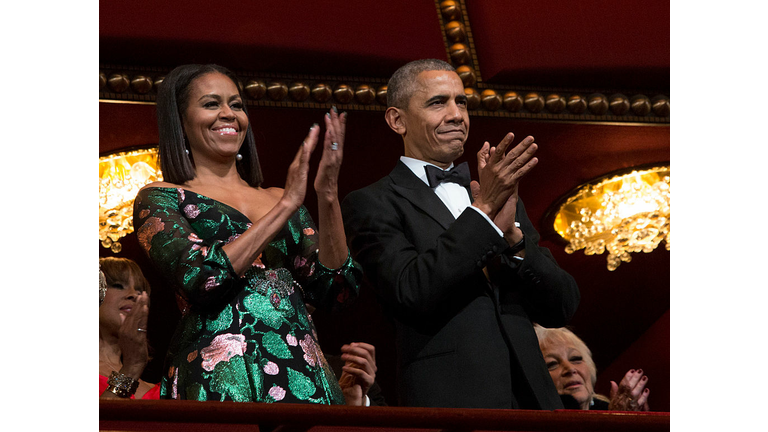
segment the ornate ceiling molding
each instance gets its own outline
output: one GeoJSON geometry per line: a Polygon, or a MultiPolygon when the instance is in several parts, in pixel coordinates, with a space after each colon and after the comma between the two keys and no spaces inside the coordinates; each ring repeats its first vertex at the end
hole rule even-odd
{"type": "MultiPolygon", "coordinates": [[[[246,104],[253,106],[270,106],[290,108],[329,108],[333,105],[343,106],[347,110],[375,110],[384,111],[386,107],[386,78],[365,78],[291,74],[264,73],[256,74],[245,71],[233,71],[240,80],[239,84],[246,96],[246,104]]],[[[99,97],[102,102],[154,103],[158,87],[170,69],[156,68],[139,68],[127,66],[100,65],[99,76],[99,97]]]]}
{"type": "Polygon", "coordinates": [[[483,82],[478,67],[479,63],[475,53],[474,41],[468,16],[464,1],[447,0],[445,1],[435,0],[438,16],[443,33],[443,38],[446,47],[447,57],[461,77],[465,87],[472,87],[483,82]]]}
{"type": "Polygon", "coordinates": [[[464,0],[435,0],[448,58],[462,79],[473,115],[523,118],[565,121],[654,123],[669,124],[670,104],[668,95],[660,94],[647,95],[629,91],[613,91],[597,89],[570,89],[540,88],[520,86],[488,85],[482,82],[479,64],[475,51],[470,22],[464,0]]]}
{"type": "MultiPolygon", "coordinates": [[[[456,69],[464,84],[472,116],[501,117],[551,121],[607,123],[670,124],[670,100],[667,94],[643,94],[627,90],[605,89],[585,89],[496,85],[487,85],[482,80],[464,0],[435,0],[438,17],[443,33],[447,59],[456,69]]],[[[246,96],[246,105],[291,108],[317,108],[326,109],[335,104],[347,110],[385,111],[386,107],[386,86],[388,78],[360,78],[356,77],[263,73],[236,71],[246,96]]],[[[105,102],[154,104],[157,87],[169,69],[112,65],[99,65],[99,100],[105,102]]]]}

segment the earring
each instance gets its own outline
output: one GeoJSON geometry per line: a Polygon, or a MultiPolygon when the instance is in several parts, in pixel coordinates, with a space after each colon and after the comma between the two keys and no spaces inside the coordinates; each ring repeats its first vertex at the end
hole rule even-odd
{"type": "Polygon", "coordinates": [[[244,158],[243,157],[242,155],[238,153],[236,156],[236,160],[239,161],[240,161],[244,158]]]}
{"type": "Polygon", "coordinates": [[[189,153],[189,149],[185,149],[186,154],[189,155],[190,151],[189,153]]]}

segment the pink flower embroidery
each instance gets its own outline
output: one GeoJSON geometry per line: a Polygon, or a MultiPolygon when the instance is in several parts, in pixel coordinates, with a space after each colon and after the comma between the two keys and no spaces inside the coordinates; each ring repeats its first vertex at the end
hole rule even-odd
{"type": "Polygon", "coordinates": [[[175,369],[173,378],[171,395],[172,399],[178,399],[178,369],[175,369]]]}
{"type": "Polygon", "coordinates": [[[188,354],[187,359],[187,361],[191,363],[196,357],[197,359],[198,351],[196,350],[188,354]]]}
{"type": "Polygon", "coordinates": [[[198,243],[202,242],[202,239],[199,238],[196,233],[193,232],[188,235],[187,239],[196,243],[198,243]]]}
{"type": "Polygon", "coordinates": [[[310,366],[315,367],[318,363],[318,356],[317,347],[314,340],[309,334],[305,335],[303,340],[299,341],[299,343],[305,353],[303,357],[310,366]]]}
{"type": "Polygon", "coordinates": [[[300,271],[300,273],[306,277],[312,276],[314,272],[314,263],[310,263],[305,257],[299,256],[294,257],[294,268],[300,271]]]}
{"type": "Polygon", "coordinates": [[[228,361],[234,356],[238,355],[242,356],[245,352],[247,345],[244,335],[236,334],[222,334],[215,337],[209,346],[199,351],[203,359],[202,366],[207,371],[213,371],[216,365],[222,361],[228,361]]]}
{"type": "Polygon", "coordinates": [[[137,231],[137,236],[140,244],[145,251],[149,252],[151,248],[151,243],[152,239],[156,234],[164,229],[164,222],[156,217],[151,217],[146,220],[137,231]]]}
{"type": "Polygon", "coordinates": [[[184,189],[180,188],[177,188],[177,192],[179,193],[179,203],[183,202],[185,199],[185,193],[184,189]]]}
{"type": "Polygon", "coordinates": [[[281,401],[285,396],[286,392],[282,387],[278,386],[274,386],[269,390],[268,394],[276,401],[281,401]]]}
{"type": "Polygon", "coordinates": [[[277,364],[273,362],[270,361],[265,365],[263,369],[266,374],[271,375],[277,375],[279,372],[279,368],[277,364]]]}
{"type": "Polygon", "coordinates": [[[294,260],[294,268],[296,268],[297,269],[305,266],[307,262],[307,259],[303,257],[299,256],[296,256],[294,260]]]}
{"type": "Polygon", "coordinates": [[[278,309],[280,304],[282,300],[280,296],[279,296],[277,292],[273,292],[270,296],[270,301],[274,308],[278,309]]]}
{"type": "Polygon", "coordinates": [[[188,218],[193,219],[197,217],[200,213],[200,211],[196,204],[190,204],[184,207],[184,212],[188,218]]]}
{"type": "Polygon", "coordinates": [[[308,236],[316,234],[315,233],[315,231],[311,228],[305,228],[304,230],[303,228],[303,233],[308,236]]]}
{"type": "Polygon", "coordinates": [[[235,240],[240,237],[240,234],[236,234],[234,235],[229,237],[225,242],[225,244],[227,244],[235,240]]]}
{"type": "Polygon", "coordinates": [[[191,248],[192,251],[200,250],[203,257],[207,257],[207,253],[209,249],[208,246],[202,246],[198,244],[193,244],[191,248]]]}
{"type": "Polygon", "coordinates": [[[210,290],[219,285],[216,281],[214,276],[210,276],[205,282],[204,287],[205,290],[210,290]]]}
{"type": "Polygon", "coordinates": [[[289,334],[286,335],[286,340],[289,346],[297,346],[298,344],[296,337],[289,333],[289,334]]]}

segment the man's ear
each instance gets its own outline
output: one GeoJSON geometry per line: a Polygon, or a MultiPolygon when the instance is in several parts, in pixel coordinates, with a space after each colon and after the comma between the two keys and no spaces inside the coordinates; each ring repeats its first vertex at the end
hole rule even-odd
{"type": "Polygon", "coordinates": [[[405,122],[404,115],[400,109],[395,107],[388,107],[385,113],[385,119],[390,128],[398,134],[404,136],[406,132],[406,126],[405,122]]]}

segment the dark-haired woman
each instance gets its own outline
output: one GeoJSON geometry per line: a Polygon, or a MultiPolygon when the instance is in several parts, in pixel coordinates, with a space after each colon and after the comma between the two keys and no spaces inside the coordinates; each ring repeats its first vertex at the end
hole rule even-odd
{"type": "MultiPolygon", "coordinates": [[[[314,184],[318,196],[319,230],[303,206],[311,154],[320,137],[320,127],[313,124],[290,165],[284,189],[261,187],[262,177],[253,136],[244,101],[234,74],[217,65],[184,65],[169,73],[159,88],[157,99],[160,159],[165,182],[150,184],[139,192],[134,204],[134,222],[141,247],[181,297],[182,317],[170,347],[166,363],[168,369],[162,381],[161,398],[178,399],[344,404],[344,396],[318,345],[316,332],[303,303],[325,308],[337,308],[357,295],[362,269],[349,257],[337,194],[338,175],[342,161],[346,116],[331,110],[324,118],[325,130],[322,154],[314,184]]],[[[370,367],[351,370],[362,377],[370,367]]]]}
{"type": "Polygon", "coordinates": [[[153,385],[140,379],[149,359],[147,339],[147,319],[149,311],[149,285],[138,265],[130,259],[109,257],[100,259],[99,354],[99,370],[100,398],[107,399],[123,398],[159,399],[159,385],[153,385]]]}

